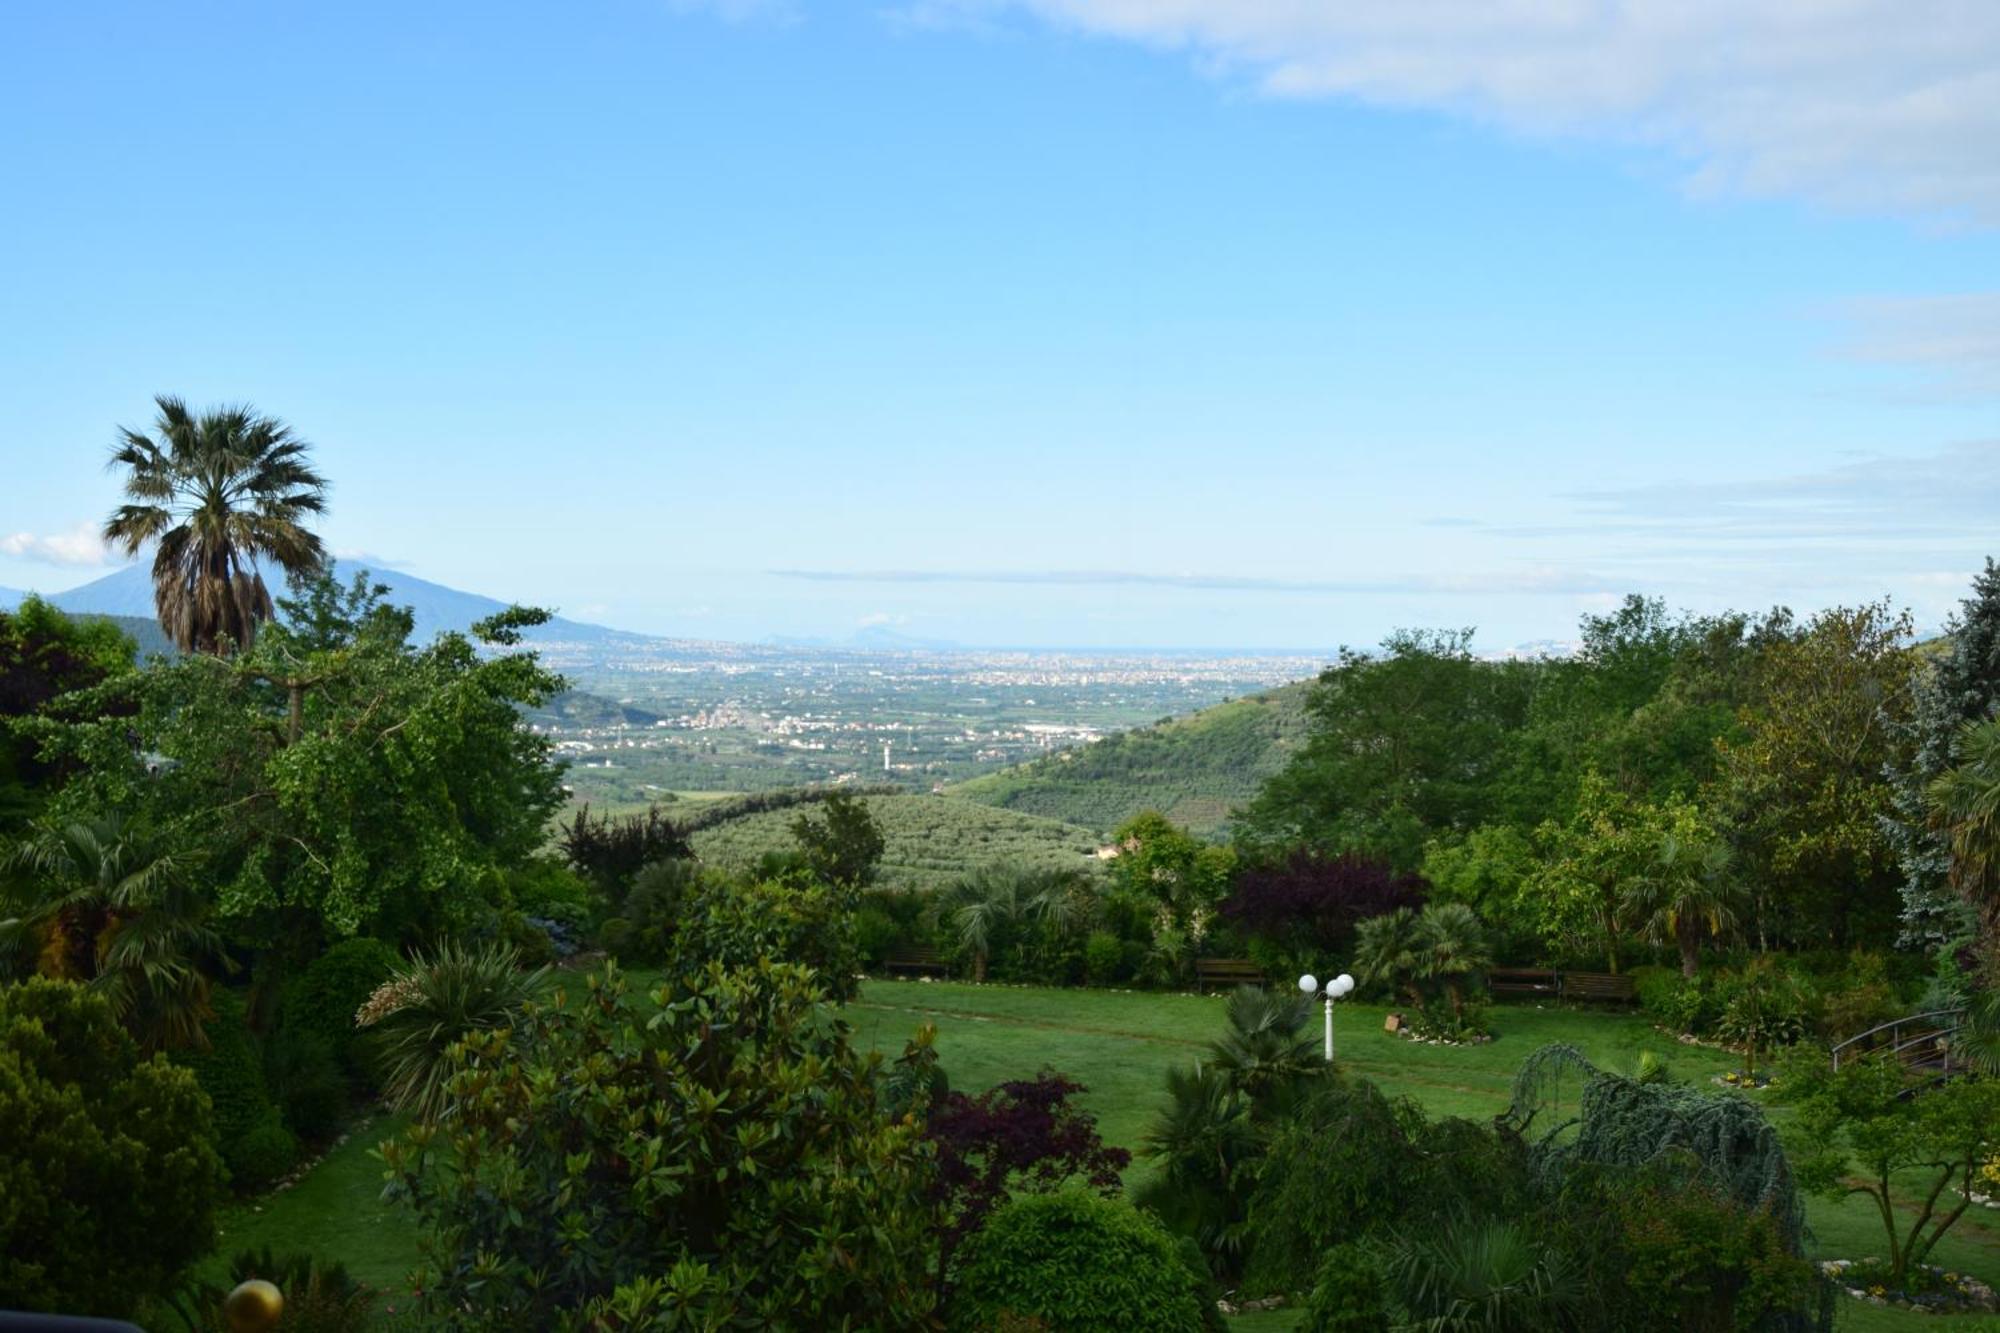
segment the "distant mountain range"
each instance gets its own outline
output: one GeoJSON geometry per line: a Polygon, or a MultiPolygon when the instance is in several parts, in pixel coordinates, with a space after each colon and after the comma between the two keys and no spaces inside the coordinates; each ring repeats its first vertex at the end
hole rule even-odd
{"type": "MultiPolygon", "coordinates": [[[[427,643],[439,633],[449,631],[466,632],[476,622],[505,609],[507,602],[450,588],[398,570],[376,567],[365,562],[341,560],[335,562],[335,577],[343,584],[350,583],[357,572],[367,571],[375,582],[388,586],[387,601],[413,610],[415,642],[427,643]]],[[[142,563],[130,566],[83,585],[43,596],[58,608],[71,613],[152,619],[156,615],[149,567],[142,563]]],[[[539,642],[611,643],[647,641],[650,637],[558,617],[525,636],[539,642]]],[[[27,594],[13,590],[0,590],[0,607],[13,607],[27,594]]],[[[273,589],[274,597],[283,593],[281,578],[273,589]]]]}

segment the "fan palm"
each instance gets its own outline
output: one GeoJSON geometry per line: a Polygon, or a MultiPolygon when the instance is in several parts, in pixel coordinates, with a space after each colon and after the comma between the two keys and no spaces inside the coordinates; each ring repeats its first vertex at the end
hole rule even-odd
{"type": "Polygon", "coordinates": [[[1968,724],[1959,734],[1960,763],[1937,778],[1927,791],[1934,823],[1947,835],[1951,852],[1951,880],[1960,893],[1980,910],[1980,919],[1990,933],[2000,927],[2000,718],[1968,724]]]}
{"type": "Polygon", "coordinates": [[[194,884],[187,859],[163,848],[157,841],[113,816],[43,829],[11,850],[0,868],[21,885],[10,896],[17,911],[0,922],[0,935],[37,942],[40,969],[51,975],[87,983],[107,994],[118,1016],[148,1050],[201,1045],[212,970],[224,957],[221,939],[207,924],[209,904],[194,884]]]}
{"type": "Polygon", "coordinates": [[[124,486],[128,501],[113,512],[103,528],[104,539],[133,556],[147,543],[157,543],[152,572],[156,610],[163,629],[183,652],[221,653],[252,644],[258,625],[271,617],[274,608],[257,563],[265,558],[289,573],[304,573],[323,564],[326,555],[320,539],[302,525],[307,518],[324,512],[326,483],[307,461],[308,446],[280,422],[240,406],[192,414],[179,398],[160,396],[154,436],[123,428],[110,465],[127,469],[124,486]]]}
{"type": "Polygon", "coordinates": [[[1166,1078],[1168,1101],[1141,1137],[1139,1153],[1157,1163],[1158,1171],[1135,1191],[1133,1202],[1158,1214],[1173,1230],[1193,1237],[1217,1270],[1232,1271],[1241,1263],[1247,1228],[1248,1196],[1261,1143],[1244,1100],[1219,1071],[1201,1065],[1169,1068],[1166,1078]]]}
{"type": "Polygon", "coordinates": [[[1210,1065],[1228,1084],[1249,1097],[1252,1109],[1259,1114],[1283,1103],[1305,1078],[1322,1068],[1316,1041],[1305,1029],[1311,1013],[1308,1001],[1302,995],[1272,992],[1255,985],[1238,986],[1227,1003],[1227,1030],[1210,1046],[1210,1065]]]}
{"type": "Polygon", "coordinates": [[[1731,857],[1727,844],[1669,834],[1664,835],[1651,872],[1631,883],[1626,894],[1626,906],[1647,938],[1657,944],[1672,944],[1679,949],[1683,976],[1690,979],[1697,975],[1702,942],[1723,937],[1736,929],[1738,909],[1744,898],[1744,889],[1733,873],[1731,857]]]}
{"type": "Polygon", "coordinates": [[[1464,979],[1485,970],[1492,962],[1490,935],[1472,908],[1465,903],[1449,902],[1428,905],[1416,920],[1413,933],[1416,945],[1415,970],[1418,980],[1443,986],[1455,1015],[1464,1015],[1464,979]]]}
{"type": "Polygon", "coordinates": [[[1413,1003],[1422,1004],[1422,993],[1416,983],[1421,970],[1420,957],[1422,942],[1418,932],[1418,917],[1410,908],[1397,909],[1361,922],[1357,929],[1354,968],[1363,984],[1385,986],[1402,990],[1413,1003]]]}
{"type": "Polygon", "coordinates": [[[1430,1234],[1405,1238],[1391,1249],[1385,1272],[1387,1283],[1408,1317],[1402,1327],[1432,1333],[1532,1333],[1567,1326],[1582,1293],[1577,1274],[1559,1253],[1537,1241],[1528,1230],[1511,1222],[1458,1220],[1430,1234]]]}
{"type": "Polygon", "coordinates": [[[955,883],[947,893],[945,908],[956,931],[959,950],[971,959],[974,982],[984,982],[990,957],[1010,941],[1017,926],[1025,920],[1065,917],[1068,911],[1066,885],[1045,884],[1032,872],[1002,864],[978,869],[955,883]]]}

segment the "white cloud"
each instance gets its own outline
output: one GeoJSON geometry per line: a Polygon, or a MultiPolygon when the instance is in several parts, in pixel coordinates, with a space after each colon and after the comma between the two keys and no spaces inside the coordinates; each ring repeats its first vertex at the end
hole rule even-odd
{"type": "Polygon", "coordinates": [[[1992,0],[918,0],[905,14],[933,22],[954,13],[975,24],[1017,10],[1073,30],[1179,51],[1278,96],[1344,98],[1380,106],[1430,109],[1474,116],[1519,132],[1635,142],[1663,147],[1685,161],[1691,188],[1801,197],[1842,209],[2000,222],[2000,4],[1992,0]]]}
{"type": "Polygon", "coordinates": [[[82,522],[67,531],[49,535],[20,532],[0,537],[0,554],[53,565],[73,567],[100,567],[109,563],[110,553],[101,538],[97,526],[89,522],[82,522]]]}
{"type": "Polygon", "coordinates": [[[1916,371],[1949,394],[1971,397],[2000,397],[2000,292],[1885,298],[1852,303],[1846,310],[1855,332],[1844,350],[1854,358],[1916,371]]]}

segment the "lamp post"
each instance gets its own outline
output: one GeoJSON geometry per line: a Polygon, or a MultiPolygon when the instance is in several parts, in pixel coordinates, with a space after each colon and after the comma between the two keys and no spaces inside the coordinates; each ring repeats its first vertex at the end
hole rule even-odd
{"type": "Polygon", "coordinates": [[[1302,975],[1299,980],[1299,990],[1308,997],[1318,993],[1324,997],[1324,1055],[1329,1064],[1334,1060],[1333,1007],[1334,1001],[1351,993],[1355,986],[1355,982],[1351,975],[1343,973],[1327,981],[1323,985],[1311,974],[1302,975]]]}

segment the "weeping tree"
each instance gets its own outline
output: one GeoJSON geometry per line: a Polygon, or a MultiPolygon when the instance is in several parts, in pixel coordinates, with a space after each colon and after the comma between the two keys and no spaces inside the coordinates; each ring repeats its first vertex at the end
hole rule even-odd
{"type": "Polygon", "coordinates": [[[1804,1215],[1793,1173],[1776,1130],[1758,1107],[1741,1096],[1700,1091],[1684,1085],[1639,1081],[1597,1068],[1574,1046],[1553,1043],[1528,1056],[1516,1078],[1505,1124],[1529,1143],[1536,1170],[1545,1183],[1557,1184],[1566,1172],[1580,1165],[1639,1168],[1676,1158],[1690,1165],[1701,1180],[1747,1210],[1770,1210],[1791,1255],[1803,1254],[1804,1215]],[[1575,1107],[1565,1119],[1565,1104],[1575,1107]]]}
{"type": "Polygon", "coordinates": [[[182,651],[221,654],[251,646],[259,625],[273,615],[273,602],[259,568],[259,560],[270,560],[289,574],[303,574],[324,565],[327,556],[319,537],[303,525],[325,510],[326,483],[308,461],[309,446],[281,422],[239,405],[192,413],[180,398],[160,395],[153,435],[122,427],[109,466],[124,469],[127,501],[115,510],[102,529],[105,540],[132,557],[148,544],[155,544],[152,572],[157,613],[163,629],[182,651]]]}

